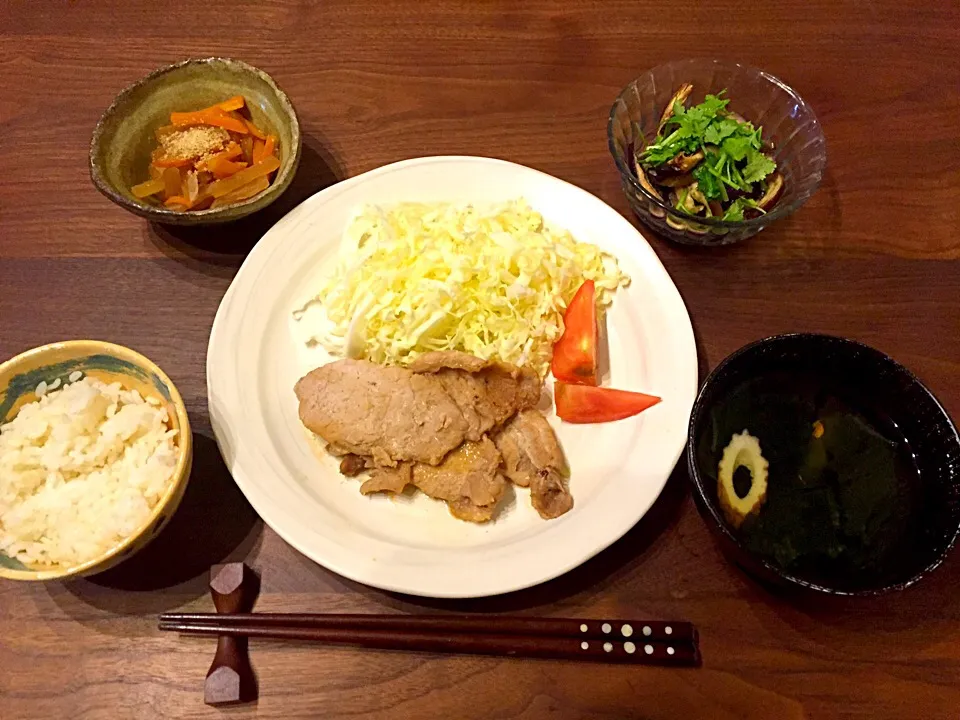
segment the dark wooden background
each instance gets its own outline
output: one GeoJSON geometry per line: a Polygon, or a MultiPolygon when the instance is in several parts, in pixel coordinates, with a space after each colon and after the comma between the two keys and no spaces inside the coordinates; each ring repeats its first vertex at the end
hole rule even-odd
{"type": "Polygon", "coordinates": [[[692,505],[681,468],[650,515],[612,548],[563,578],[515,595],[468,602],[440,602],[392,595],[348,582],[297,554],[260,522],[233,484],[211,437],[205,397],[204,361],[209,328],[222,295],[249,248],[284,212],[322,187],[388,162],[419,155],[464,153],[507,158],[575,182],[627,214],[605,138],[606,113],[619,89],[647,67],[687,55],[722,57],[760,66],[794,86],[819,114],[828,140],[829,168],[820,191],[799,212],[748,243],[725,250],[692,251],[650,238],[692,313],[705,371],[743,343],[783,331],[817,330],[854,337],[890,353],[923,378],[953,414],[960,417],[960,94],[960,6],[955,2],[796,0],[760,3],[601,1],[454,2],[215,0],[187,3],[9,0],[0,9],[0,359],[52,340],[95,337],[131,346],[160,363],[184,393],[196,432],[196,465],[183,507],[156,544],[103,577],[43,586],[0,582],[0,718],[124,717],[525,718],[956,718],[960,712],[960,561],[957,557],[913,591],[870,601],[842,603],[781,597],[759,587],[722,558],[692,505]],[[87,178],[87,149],[93,125],[119,89],[157,67],[184,57],[214,54],[239,57],[270,72],[298,107],[305,136],[303,162],[294,186],[276,206],[234,228],[186,233],[151,226],[100,197],[87,178]],[[206,568],[227,559],[245,559],[263,573],[262,610],[363,612],[459,610],[555,615],[685,617],[702,628],[703,669],[683,671],[257,644],[253,650],[262,695],[257,706],[222,712],[203,706],[201,687],[214,645],[155,631],[155,613],[178,608],[207,609],[206,568]]]}

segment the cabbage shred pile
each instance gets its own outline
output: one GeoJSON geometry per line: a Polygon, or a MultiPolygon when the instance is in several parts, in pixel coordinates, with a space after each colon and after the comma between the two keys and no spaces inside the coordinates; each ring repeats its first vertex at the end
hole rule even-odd
{"type": "MultiPolygon", "coordinates": [[[[599,310],[609,305],[617,288],[630,282],[613,256],[590,244],[578,242],[565,230],[551,227],[523,199],[488,208],[466,205],[405,203],[390,207],[365,206],[346,229],[338,265],[311,302],[321,304],[327,323],[309,339],[336,356],[363,358],[382,364],[406,365],[422,353],[438,350],[460,350],[485,359],[494,358],[535,369],[543,377],[548,373],[553,346],[563,332],[563,312],[578,288],[587,279],[595,280],[599,310]]],[[[305,307],[294,313],[299,320],[305,307]]]]}

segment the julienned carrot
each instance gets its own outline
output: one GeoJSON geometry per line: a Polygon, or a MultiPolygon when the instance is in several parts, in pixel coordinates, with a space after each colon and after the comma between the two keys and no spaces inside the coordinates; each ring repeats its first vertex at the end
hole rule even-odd
{"type": "Polygon", "coordinates": [[[245,105],[245,98],[241,95],[237,95],[223,101],[193,112],[201,113],[216,112],[226,113],[242,109],[245,105]]]}
{"type": "Polygon", "coordinates": [[[248,164],[244,162],[236,162],[226,159],[221,159],[216,162],[207,165],[217,179],[222,179],[230,176],[248,167],[248,164]]]}
{"type": "Polygon", "coordinates": [[[225,115],[219,115],[215,113],[210,113],[203,116],[206,123],[226,129],[239,134],[248,134],[248,130],[242,120],[225,115]]]}
{"type": "MultiPolygon", "coordinates": [[[[238,142],[231,140],[222,152],[227,159],[234,159],[242,153],[242,148],[238,142]]],[[[249,136],[244,136],[244,139],[248,139],[249,136]]]]}
{"type": "Polygon", "coordinates": [[[274,156],[269,156],[260,162],[238,172],[226,179],[216,181],[209,186],[209,193],[215,198],[219,198],[262,176],[266,176],[279,168],[281,162],[274,156]]]}
{"type": "Polygon", "coordinates": [[[237,95],[224,101],[211,106],[227,112],[239,110],[245,106],[245,98],[241,95],[237,95]]]}
{"type": "Polygon", "coordinates": [[[253,159],[255,163],[259,162],[269,155],[273,155],[276,143],[276,137],[270,134],[266,139],[264,143],[260,144],[259,149],[255,143],[253,159]]]}
{"type": "Polygon", "coordinates": [[[232,141],[224,150],[210,157],[204,162],[197,164],[212,170],[214,164],[223,160],[233,160],[240,156],[243,152],[241,146],[232,141]]]}
{"type": "Polygon", "coordinates": [[[249,130],[244,122],[232,117],[221,111],[214,109],[189,112],[172,112],[170,118],[172,124],[179,127],[194,125],[209,125],[223,128],[239,134],[248,134],[249,130]]]}
{"type": "Polygon", "coordinates": [[[273,134],[267,136],[260,160],[255,160],[255,162],[258,162],[266,157],[270,156],[275,154],[276,143],[277,139],[273,134]]]}
{"type": "Polygon", "coordinates": [[[172,125],[179,128],[185,125],[194,124],[200,124],[200,116],[204,111],[189,111],[187,112],[172,112],[170,117],[172,125]]]}
{"type": "Polygon", "coordinates": [[[136,198],[149,200],[179,211],[200,210],[244,201],[259,194],[270,186],[274,173],[280,167],[277,136],[267,134],[245,115],[246,102],[241,94],[202,109],[170,114],[170,124],[156,129],[154,133],[157,143],[150,156],[149,179],[130,189],[136,198]],[[224,129],[228,132],[195,131],[196,126],[211,126],[224,129]]]}
{"type": "Polygon", "coordinates": [[[152,164],[159,168],[178,168],[187,166],[193,161],[188,158],[164,158],[162,157],[157,159],[153,160],[152,164]]]}
{"type": "Polygon", "coordinates": [[[253,162],[256,163],[258,159],[263,157],[263,149],[265,145],[264,140],[258,139],[254,139],[252,152],[253,162]]]}
{"type": "Polygon", "coordinates": [[[189,209],[191,207],[191,203],[189,199],[185,197],[179,195],[175,195],[170,197],[164,202],[165,206],[170,207],[174,205],[182,205],[185,209],[189,209]]]}
{"type": "Polygon", "coordinates": [[[245,124],[249,131],[251,135],[261,140],[265,140],[266,134],[255,125],[252,121],[244,119],[245,124]]]}

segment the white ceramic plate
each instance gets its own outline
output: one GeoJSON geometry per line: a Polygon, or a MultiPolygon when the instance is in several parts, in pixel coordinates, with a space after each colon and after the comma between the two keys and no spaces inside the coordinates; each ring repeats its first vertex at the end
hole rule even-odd
{"type": "Polygon", "coordinates": [[[355,581],[389,590],[431,597],[478,597],[518,590],[554,578],[584,562],[626,533],[654,504],[682,451],[697,382],[697,363],[693,332],[682,299],[649,244],[624,217],[586,191],[533,169],[503,161],[473,157],[427,157],[392,164],[339,183],[311,197],[275,225],[252,250],[221,303],[211,334],[207,360],[209,410],[220,450],[239,487],[266,523],[291,545],[320,564],[355,581]],[[570,465],[574,509],[559,519],[545,521],[531,508],[527,490],[520,489],[494,522],[479,526],[452,518],[444,504],[418,493],[414,498],[363,497],[357,480],[340,476],[336,461],[318,449],[299,422],[293,387],[298,377],[332,359],[321,350],[306,348],[291,311],[314,294],[317,280],[333,263],[345,226],[360,204],[412,201],[498,202],[522,196],[551,223],[568,228],[578,240],[594,243],[614,254],[633,283],[618,292],[607,318],[610,365],[608,386],[660,395],[664,402],[636,417],[608,424],[569,425],[552,418],[570,465]]]}

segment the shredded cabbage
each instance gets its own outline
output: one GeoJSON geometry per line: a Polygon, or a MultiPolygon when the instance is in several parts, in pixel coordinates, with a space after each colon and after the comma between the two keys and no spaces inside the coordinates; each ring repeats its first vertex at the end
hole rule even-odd
{"type": "Polygon", "coordinates": [[[584,279],[595,280],[599,310],[609,305],[616,290],[630,281],[620,270],[616,258],[593,245],[576,241],[568,231],[550,226],[524,200],[517,200],[486,209],[468,205],[403,203],[392,207],[364,206],[345,231],[338,264],[311,301],[293,313],[299,321],[310,305],[320,305],[326,321],[310,332],[308,342],[317,343],[334,355],[366,359],[383,364],[406,365],[422,353],[437,350],[461,350],[485,359],[494,358],[535,369],[543,377],[549,369],[553,345],[563,332],[563,311],[584,279]]]}

